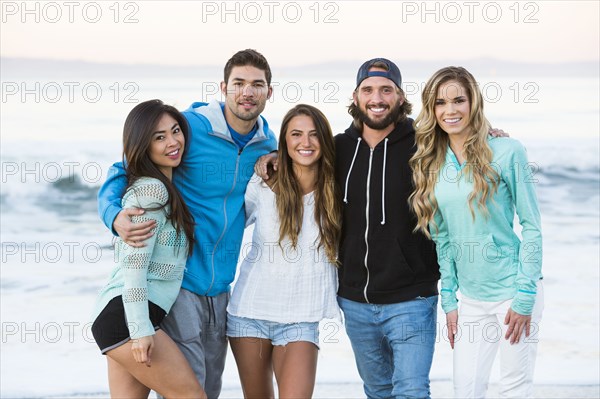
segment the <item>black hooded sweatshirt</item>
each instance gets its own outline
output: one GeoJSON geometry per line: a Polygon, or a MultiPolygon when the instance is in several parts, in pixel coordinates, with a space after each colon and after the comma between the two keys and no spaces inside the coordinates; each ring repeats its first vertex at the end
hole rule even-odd
{"type": "Polygon", "coordinates": [[[361,132],[352,125],[342,134],[336,135],[336,179],[344,202],[342,233],[339,254],[341,265],[339,272],[339,295],[349,300],[379,304],[390,304],[438,294],[437,283],[440,277],[434,243],[421,233],[414,233],[416,218],[409,208],[408,198],[412,191],[411,171],[408,162],[415,150],[415,134],[411,119],[407,118],[396,126],[392,132],[373,149],[361,138],[361,132]]]}

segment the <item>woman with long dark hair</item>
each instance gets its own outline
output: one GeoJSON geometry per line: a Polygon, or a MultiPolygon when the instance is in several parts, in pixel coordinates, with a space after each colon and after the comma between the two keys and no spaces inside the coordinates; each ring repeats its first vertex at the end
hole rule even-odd
{"type": "Polygon", "coordinates": [[[176,109],[156,99],[138,104],[128,115],[123,129],[123,157],[126,162],[128,186],[122,201],[124,208],[134,207],[144,209],[143,215],[131,217],[134,222],[155,221],[156,226],[151,237],[145,241],[145,246],[135,248],[117,238],[115,253],[118,264],[112,273],[108,284],[101,290],[96,306],[92,333],[102,353],[107,356],[109,383],[111,396],[117,398],[149,397],[150,388],[167,398],[176,397],[203,398],[205,394],[185,358],[177,346],[160,328],[160,324],[178,295],[187,258],[192,249],[194,220],[171,180],[173,169],[181,163],[188,134],[187,122],[176,109]]]}
{"type": "Polygon", "coordinates": [[[279,138],[278,171],[266,183],[255,175],[248,185],[245,197],[247,225],[254,224],[252,243],[241,266],[228,309],[227,333],[237,364],[245,398],[270,398],[274,396],[273,373],[276,379],[280,398],[310,398],[314,390],[319,340],[319,321],[325,318],[340,318],[340,312],[336,301],[337,283],[337,250],[341,227],[341,209],[334,176],[334,142],[330,126],[324,115],[316,107],[300,104],[289,111],[283,119],[279,138]]]}
{"type": "Polygon", "coordinates": [[[427,82],[422,95],[423,109],[415,121],[417,150],[410,162],[413,172],[414,192],[409,199],[418,219],[417,229],[432,237],[436,243],[441,276],[441,303],[447,319],[448,339],[454,351],[454,389],[456,398],[477,398],[485,396],[491,369],[497,350],[501,352],[500,397],[531,397],[537,342],[537,330],[543,307],[543,288],[541,284],[542,244],[540,215],[531,170],[524,147],[516,140],[504,137],[495,138],[488,135],[490,125],[483,113],[483,98],[474,77],[463,67],[447,67],[436,72],[427,82]],[[522,229],[520,238],[512,228],[516,212],[522,229]],[[456,291],[461,293],[460,309],[456,291]]]}

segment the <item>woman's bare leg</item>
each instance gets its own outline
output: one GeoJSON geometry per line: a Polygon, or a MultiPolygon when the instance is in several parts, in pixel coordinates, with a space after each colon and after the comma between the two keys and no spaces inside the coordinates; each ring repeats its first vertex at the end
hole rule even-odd
{"type": "Polygon", "coordinates": [[[275,346],[273,350],[273,367],[279,390],[279,398],[308,398],[312,397],[315,383],[318,354],[318,349],[312,342],[300,341],[298,342],[291,342],[284,346],[275,346]]]}
{"type": "Polygon", "coordinates": [[[270,340],[250,337],[245,337],[241,338],[230,338],[230,344],[236,361],[245,399],[265,399],[274,398],[272,358],[272,346],[270,340]]]}
{"type": "Polygon", "coordinates": [[[157,330],[154,336],[154,346],[151,356],[151,366],[149,367],[145,364],[136,362],[131,352],[131,341],[107,352],[107,356],[122,367],[121,371],[113,369],[112,380],[110,371],[109,376],[112,396],[113,384],[117,393],[126,388],[125,383],[130,380],[123,376],[122,370],[126,371],[144,386],[157,392],[166,398],[206,398],[206,394],[200,385],[187,361],[175,343],[161,330],[157,330]]]}
{"type": "Polygon", "coordinates": [[[141,383],[122,366],[110,357],[106,356],[108,364],[108,371],[109,385],[111,398],[115,399],[119,398],[138,399],[145,399],[149,397],[150,389],[141,383]]]}

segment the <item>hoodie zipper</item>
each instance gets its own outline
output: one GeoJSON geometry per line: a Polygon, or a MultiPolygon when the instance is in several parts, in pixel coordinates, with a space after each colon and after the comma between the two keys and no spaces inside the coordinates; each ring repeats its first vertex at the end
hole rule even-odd
{"type": "Polygon", "coordinates": [[[368,266],[369,242],[368,243],[369,223],[370,194],[370,180],[371,174],[374,149],[370,147],[369,164],[367,177],[366,188],[366,224],[365,235],[366,251],[364,259],[364,264],[367,274],[366,282],[363,293],[365,299],[367,303],[370,303],[367,296],[367,291],[369,283],[370,278],[370,274],[368,266]]]}
{"type": "MultiPolygon", "coordinates": [[[[239,149],[236,161],[235,170],[233,179],[233,183],[228,193],[224,198],[223,203],[224,227],[217,241],[213,247],[211,258],[211,271],[212,276],[211,283],[205,294],[207,296],[211,290],[214,284],[215,278],[215,256],[216,250],[223,238],[227,229],[228,224],[227,209],[227,201],[229,197],[236,187],[237,177],[239,169],[239,163],[243,149],[239,149]]],[[[232,145],[238,145],[231,141],[230,141],[232,145]]]]}
{"type": "MultiPolygon", "coordinates": [[[[227,230],[228,225],[227,208],[227,201],[229,197],[234,190],[236,186],[239,169],[239,164],[243,150],[244,149],[239,149],[236,161],[233,183],[230,190],[225,197],[223,201],[224,228],[219,238],[213,248],[211,258],[212,279],[209,287],[205,294],[208,295],[214,284],[215,278],[215,256],[216,250],[218,246],[222,240],[227,230]]],[[[246,145],[244,148],[252,144],[263,141],[268,139],[265,137],[261,137],[257,138],[256,134],[246,145]]],[[[229,137],[223,135],[222,138],[236,146],[238,145],[229,137]]]]}
{"type": "MultiPolygon", "coordinates": [[[[230,190],[225,197],[223,201],[224,227],[219,238],[213,247],[211,258],[211,268],[212,276],[210,285],[205,294],[207,297],[213,286],[215,281],[215,253],[218,246],[224,237],[228,226],[227,207],[227,200],[236,187],[237,178],[239,171],[239,163],[243,149],[239,149],[236,161],[233,183],[230,190]]],[[[199,110],[203,105],[194,108],[194,111],[203,116],[210,121],[214,119],[218,120],[222,118],[227,127],[222,109],[219,109],[220,113],[213,110],[209,103],[206,105],[210,108],[204,112],[200,112],[199,110]]],[[[268,141],[267,130],[263,124],[262,128],[259,123],[259,129],[254,136],[246,145],[246,147],[252,144],[266,140],[268,141]]],[[[237,145],[230,135],[224,133],[216,132],[214,129],[208,134],[222,139],[229,142],[233,145],[237,147],[237,145]]],[[[225,128],[225,132],[229,129],[225,128]]]]}

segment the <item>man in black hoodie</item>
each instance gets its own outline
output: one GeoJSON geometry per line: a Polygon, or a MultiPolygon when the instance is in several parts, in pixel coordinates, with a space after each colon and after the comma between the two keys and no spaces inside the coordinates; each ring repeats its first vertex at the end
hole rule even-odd
{"type": "Polygon", "coordinates": [[[422,234],[413,232],[417,221],[409,209],[408,198],[412,191],[411,171],[408,162],[415,150],[413,120],[407,117],[413,106],[407,101],[401,88],[401,73],[394,63],[382,57],[366,61],[359,69],[352,103],[348,109],[354,120],[344,134],[336,135],[336,177],[344,203],[342,234],[339,252],[340,263],[338,301],[344,313],[346,330],[351,342],[366,395],[370,398],[422,398],[430,396],[429,377],[436,336],[436,322],[439,270],[434,244],[422,234]]]}

